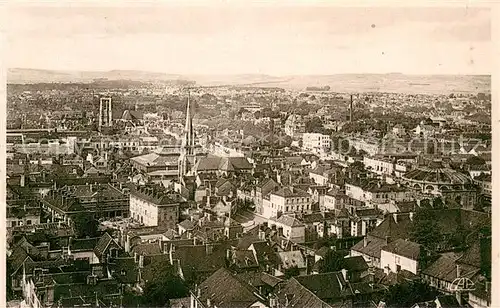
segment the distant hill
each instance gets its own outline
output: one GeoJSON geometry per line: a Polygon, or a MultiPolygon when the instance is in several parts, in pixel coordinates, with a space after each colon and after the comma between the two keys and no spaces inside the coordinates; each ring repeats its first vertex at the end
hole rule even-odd
{"type": "Polygon", "coordinates": [[[476,93],[480,92],[491,93],[491,77],[486,75],[407,75],[399,73],[381,74],[344,74],[289,76],[273,76],[262,74],[216,75],[191,75],[171,74],[130,70],[115,70],[102,72],[92,71],[59,71],[15,68],[8,70],[7,78],[8,82],[14,84],[50,82],[91,82],[97,79],[138,81],[142,82],[157,81],[188,80],[200,85],[244,85],[278,87],[286,89],[303,90],[309,87],[330,87],[330,91],[339,92],[389,92],[412,93],[476,93]]]}

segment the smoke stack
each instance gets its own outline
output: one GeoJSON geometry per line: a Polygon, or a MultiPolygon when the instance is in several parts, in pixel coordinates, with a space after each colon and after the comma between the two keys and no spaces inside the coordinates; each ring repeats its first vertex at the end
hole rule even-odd
{"type": "Polygon", "coordinates": [[[346,269],[342,269],[341,271],[344,279],[347,283],[348,280],[348,274],[347,276],[348,271],[346,269]]]}
{"type": "Polygon", "coordinates": [[[353,106],[353,95],[350,95],[350,104],[349,117],[349,121],[352,122],[353,120],[352,116],[353,106]]]}

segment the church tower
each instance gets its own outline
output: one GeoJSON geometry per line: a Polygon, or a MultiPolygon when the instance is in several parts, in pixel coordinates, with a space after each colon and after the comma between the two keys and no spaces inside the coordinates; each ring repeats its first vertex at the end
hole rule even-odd
{"type": "Polygon", "coordinates": [[[190,102],[190,94],[188,90],[188,97],[186,113],[186,119],[185,126],[182,139],[181,150],[181,154],[179,160],[179,179],[181,183],[184,176],[190,173],[190,169],[194,166],[196,157],[195,148],[195,139],[192,121],[191,107],[190,102]]]}

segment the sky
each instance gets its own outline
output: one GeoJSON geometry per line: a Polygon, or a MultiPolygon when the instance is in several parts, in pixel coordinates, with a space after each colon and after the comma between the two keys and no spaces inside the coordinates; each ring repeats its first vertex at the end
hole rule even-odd
{"type": "Polygon", "coordinates": [[[231,5],[205,6],[190,6],[170,5],[150,7],[138,7],[12,6],[8,9],[6,29],[7,37],[7,67],[12,68],[33,68],[37,69],[102,71],[111,70],[138,70],[180,74],[267,74],[280,76],[291,75],[315,75],[349,73],[463,74],[490,74],[492,65],[491,12],[485,8],[420,8],[360,7],[354,8],[327,6],[260,6],[247,7],[231,5]]]}

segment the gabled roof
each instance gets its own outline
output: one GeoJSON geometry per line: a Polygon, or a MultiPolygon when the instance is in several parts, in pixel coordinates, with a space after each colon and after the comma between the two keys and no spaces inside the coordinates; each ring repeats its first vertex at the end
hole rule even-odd
{"type": "Polygon", "coordinates": [[[178,225],[186,230],[192,230],[196,227],[196,223],[192,221],[189,219],[185,219],[185,220],[178,224],[178,225]]]}
{"type": "Polygon", "coordinates": [[[299,308],[321,307],[324,308],[333,308],[333,307],[318,297],[314,292],[315,291],[310,290],[297,281],[294,277],[293,279],[288,280],[278,292],[277,295],[281,304],[284,305],[288,303],[290,307],[299,308]]]}
{"type": "Polygon", "coordinates": [[[239,268],[258,267],[259,265],[258,261],[252,251],[248,250],[234,250],[233,253],[232,259],[234,264],[239,268]]]}
{"type": "Polygon", "coordinates": [[[26,251],[21,247],[16,247],[13,251],[11,255],[9,257],[10,263],[11,261],[12,273],[13,273],[17,272],[22,266],[25,262],[33,262],[33,261],[26,251]]]}
{"type": "Polygon", "coordinates": [[[207,245],[189,245],[176,247],[173,255],[173,259],[179,260],[185,280],[189,280],[195,277],[197,273],[207,273],[214,272],[218,269],[225,266],[226,250],[230,246],[221,244],[208,244],[212,246],[212,250],[207,249],[207,245]]]}
{"type": "Polygon", "coordinates": [[[217,171],[215,170],[227,171],[248,170],[254,167],[248,162],[247,158],[243,157],[220,157],[214,156],[216,157],[204,157],[199,160],[196,169],[198,171],[217,171]]]}
{"type": "Polygon", "coordinates": [[[271,222],[275,222],[289,227],[300,227],[304,226],[304,224],[293,216],[285,215],[283,215],[278,218],[274,217],[272,217],[269,219],[271,222]]]}
{"type": "Polygon", "coordinates": [[[81,251],[93,251],[100,239],[99,237],[95,237],[97,238],[77,239],[71,239],[70,244],[70,249],[72,252],[81,251]]]}
{"type": "Polygon", "coordinates": [[[137,253],[138,255],[147,256],[159,255],[163,253],[159,243],[140,243],[138,244],[133,246],[131,250],[132,250],[132,253],[137,253]]]}
{"type": "Polygon", "coordinates": [[[376,227],[370,234],[371,235],[383,239],[389,236],[389,240],[392,240],[400,238],[408,238],[412,222],[410,218],[410,214],[394,214],[392,215],[388,215],[381,224],[376,227]]]}
{"type": "Polygon", "coordinates": [[[312,275],[299,276],[294,278],[303,286],[309,290],[314,293],[321,299],[327,302],[335,302],[340,299],[353,295],[351,290],[348,286],[341,272],[333,272],[331,273],[326,273],[322,274],[312,275]]]}
{"type": "Polygon", "coordinates": [[[301,252],[297,250],[298,251],[290,251],[278,252],[278,255],[284,268],[297,267],[300,269],[306,267],[306,264],[305,259],[301,252]]]}
{"type": "Polygon", "coordinates": [[[261,299],[255,295],[256,289],[241,281],[228,270],[222,267],[218,270],[199,285],[200,295],[197,299],[206,304],[209,299],[212,306],[213,305],[219,308],[248,308],[257,302],[261,301],[261,299]]]}
{"type": "Polygon", "coordinates": [[[366,243],[366,247],[364,241],[366,240],[362,240],[354,245],[351,249],[353,251],[359,252],[365,255],[379,259],[381,258],[381,249],[387,244],[385,240],[380,238],[367,235],[366,243]]]}
{"type": "MultiPolygon", "coordinates": [[[[442,255],[442,256],[422,271],[422,274],[452,283],[457,277],[457,265],[456,260],[446,255],[442,255]]],[[[462,277],[471,278],[478,273],[480,269],[476,267],[459,264],[461,278],[462,277]]]]}
{"type": "Polygon", "coordinates": [[[355,256],[351,257],[348,257],[343,259],[343,263],[342,268],[347,270],[350,271],[363,271],[368,269],[369,267],[365,259],[361,256],[355,256]]]}
{"type": "Polygon", "coordinates": [[[102,236],[97,243],[97,244],[94,249],[94,252],[99,259],[100,259],[111,244],[113,244],[118,247],[119,247],[118,243],[113,239],[109,233],[105,232],[102,236]]]}
{"type": "Polygon", "coordinates": [[[310,197],[310,195],[306,192],[300,189],[298,189],[291,187],[283,187],[283,188],[277,191],[272,193],[272,194],[286,198],[299,197],[310,197]]]}
{"type": "Polygon", "coordinates": [[[396,239],[387,245],[382,248],[382,250],[401,256],[414,260],[419,260],[421,248],[421,245],[414,242],[403,239],[396,239]]]}

